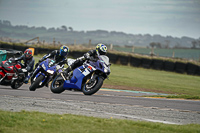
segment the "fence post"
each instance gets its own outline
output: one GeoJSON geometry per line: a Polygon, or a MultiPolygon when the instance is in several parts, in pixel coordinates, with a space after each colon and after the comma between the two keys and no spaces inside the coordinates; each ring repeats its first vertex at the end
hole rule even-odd
{"type": "Polygon", "coordinates": [[[53,38],[53,45],[55,49],[55,38],[53,38]]]}
{"type": "Polygon", "coordinates": [[[174,58],[175,54],[174,50],[173,53],[172,57],[174,58]]]}
{"type": "Polygon", "coordinates": [[[132,53],[134,53],[134,45],[132,48],[132,53]]]}
{"type": "Polygon", "coordinates": [[[113,44],[110,44],[110,50],[113,50],[113,44]]]}

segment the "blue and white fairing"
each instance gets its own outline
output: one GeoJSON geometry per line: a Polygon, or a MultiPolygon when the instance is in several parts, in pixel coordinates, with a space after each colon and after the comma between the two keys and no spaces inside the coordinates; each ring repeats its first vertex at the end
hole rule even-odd
{"type": "Polygon", "coordinates": [[[34,72],[36,75],[37,76],[33,77],[34,79],[38,78],[42,73],[43,77],[44,75],[45,77],[42,82],[42,83],[46,81],[47,80],[49,80],[51,76],[55,74],[58,70],[61,70],[60,67],[61,69],[60,65],[56,65],[54,60],[50,59],[47,58],[46,60],[40,63],[37,67],[34,72]]]}
{"type": "Polygon", "coordinates": [[[69,80],[65,80],[64,85],[63,84],[64,89],[70,89],[72,88],[80,90],[82,89],[82,84],[84,77],[85,77],[94,72],[95,71],[103,72],[104,73],[108,75],[110,74],[110,69],[109,58],[107,56],[103,55],[101,55],[100,57],[99,55],[99,60],[95,61],[97,62],[92,61],[88,61],[86,62],[81,66],[77,68],[73,71],[73,75],[71,79],[69,80]]]}

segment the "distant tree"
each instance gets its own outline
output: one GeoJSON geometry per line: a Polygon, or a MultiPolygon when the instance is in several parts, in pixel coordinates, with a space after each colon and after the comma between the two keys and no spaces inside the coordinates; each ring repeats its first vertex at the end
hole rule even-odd
{"type": "Polygon", "coordinates": [[[176,42],[176,46],[175,44],[174,48],[181,48],[181,46],[179,42],[176,42]]]}
{"type": "Polygon", "coordinates": [[[58,28],[55,29],[58,31],[62,30],[58,27],[58,28]]]}
{"type": "Polygon", "coordinates": [[[157,48],[161,48],[161,43],[158,42],[156,46],[157,48]]]}
{"type": "Polygon", "coordinates": [[[42,27],[44,26],[40,27],[36,27],[37,30],[47,30],[46,27],[42,27]]]}
{"type": "Polygon", "coordinates": [[[148,45],[150,45],[150,47],[154,48],[157,44],[158,43],[152,42],[148,45]]]}
{"type": "Polygon", "coordinates": [[[53,27],[51,28],[49,28],[48,31],[55,31],[57,30],[53,27]]]}
{"type": "Polygon", "coordinates": [[[65,31],[67,31],[67,27],[64,25],[60,27],[65,31]]]}
{"type": "Polygon", "coordinates": [[[73,31],[73,28],[71,27],[67,28],[71,31],[73,31]]]}
{"type": "Polygon", "coordinates": [[[150,45],[150,47],[155,48],[153,47],[160,48],[161,48],[161,43],[157,42],[152,42],[148,45],[150,45]]]}
{"type": "Polygon", "coordinates": [[[196,40],[193,40],[192,43],[192,47],[190,48],[196,49],[196,48],[198,44],[196,40]]]}
{"type": "Polygon", "coordinates": [[[170,40],[165,40],[165,44],[166,43],[164,47],[165,48],[169,48],[170,40]]]}
{"type": "Polygon", "coordinates": [[[3,25],[10,26],[11,26],[11,22],[7,20],[3,20],[3,25]]]}
{"type": "Polygon", "coordinates": [[[200,40],[198,40],[198,45],[200,49],[200,40]]]}
{"type": "Polygon", "coordinates": [[[35,26],[33,26],[29,29],[35,29],[35,26]]]}

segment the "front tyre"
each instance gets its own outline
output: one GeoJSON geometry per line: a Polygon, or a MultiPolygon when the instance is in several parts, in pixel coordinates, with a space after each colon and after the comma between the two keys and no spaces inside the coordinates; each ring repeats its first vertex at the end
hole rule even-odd
{"type": "Polygon", "coordinates": [[[64,82],[64,80],[60,74],[59,75],[55,77],[55,78],[52,82],[50,88],[50,89],[53,93],[57,93],[57,94],[61,93],[66,89],[63,88],[64,82]]]}
{"type": "Polygon", "coordinates": [[[86,95],[91,95],[95,93],[100,89],[103,84],[104,79],[102,78],[104,77],[98,77],[92,82],[87,84],[86,83],[82,89],[83,93],[86,95]]]}
{"type": "Polygon", "coordinates": [[[31,86],[29,88],[30,91],[35,91],[36,89],[37,88],[38,88],[40,82],[45,78],[44,75],[41,74],[34,82],[32,82],[31,86]]]}
{"type": "Polygon", "coordinates": [[[23,85],[23,82],[21,82],[18,80],[13,80],[15,81],[11,82],[11,88],[13,89],[17,89],[23,85]]]}

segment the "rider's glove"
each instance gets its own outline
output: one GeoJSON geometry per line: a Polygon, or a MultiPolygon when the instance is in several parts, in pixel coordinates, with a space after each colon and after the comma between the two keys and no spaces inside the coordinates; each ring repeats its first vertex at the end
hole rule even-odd
{"type": "Polygon", "coordinates": [[[42,59],[41,59],[37,62],[42,62],[42,59]]]}
{"type": "Polygon", "coordinates": [[[90,58],[90,54],[89,53],[85,53],[87,54],[84,54],[84,58],[87,60],[91,59],[90,58]]]}
{"type": "Polygon", "coordinates": [[[12,62],[13,62],[17,61],[13,58],[8,59],[12,62]]]}
{"type": "Polygon", "coordinates": [[[22,71],[23,72],[27,72],[27,69],[23,68],[22,71]]]}
{"type": "Polygon", "coordinates": [[[40,64],[38,63],[36,63],[35,66],[35,68],[40,64]]]}

